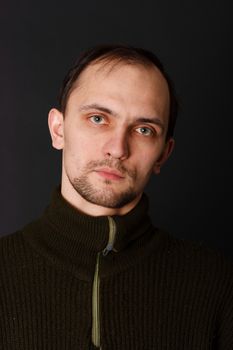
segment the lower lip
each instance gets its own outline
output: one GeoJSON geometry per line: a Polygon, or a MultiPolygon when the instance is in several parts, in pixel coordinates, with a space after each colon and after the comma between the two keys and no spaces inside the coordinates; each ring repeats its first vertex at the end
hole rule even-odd
{"type": "Polygon", "coordinates": [[[97,171],[98,174],[106,179],[113,180],[121,180],[124,178],[122,177],[112,173],[110,173],[103,171],[97,171]]]}

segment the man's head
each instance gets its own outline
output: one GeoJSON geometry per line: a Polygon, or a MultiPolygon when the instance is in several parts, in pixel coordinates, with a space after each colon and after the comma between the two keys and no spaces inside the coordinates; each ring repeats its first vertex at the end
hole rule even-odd
{"type": "Polygon", "coordinates": [[[124,214],[136,205],[152,172],[159,173],[161,167],[168,157],[173,149],[174,141],[172,137],[176,115],[177,105],[170,80],[164,72],[161,64],[154,55],[144,50],[121,47],[98,47],[87,52],[70,71],[64,82],[60,100],[60,110],[52,109],[49,114],[49,125],[54,147],[58,149],[63,149],[62,194],[70,203],[87,213],[93,215],[103,215],[124,214]]]}

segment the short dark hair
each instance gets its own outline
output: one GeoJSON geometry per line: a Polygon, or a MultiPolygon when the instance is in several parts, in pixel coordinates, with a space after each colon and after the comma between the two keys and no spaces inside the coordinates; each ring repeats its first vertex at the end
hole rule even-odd
{"type": "Polygon", "coordinates": [[[83,70],[92,63],[102,61],[110,61],[125,62],[133,64],[141,64],[145,66],[156,66],[162,74],[167,82],[170,96],[170,107],[168,127],[166,138],[168,139],[173,136],[178,112],[178,104],[173,83],[164,68],[163,65],[156,55],[150,51],[140,48],[124,45],[99,45],[94,47],[93,47],[82,53],[78,59],[68,72],[64,80],[60,91],[59,100],[59,107],[61,112],[65,114],[65,111],[68,99],[73,89],[75,83],[83,70]]]}

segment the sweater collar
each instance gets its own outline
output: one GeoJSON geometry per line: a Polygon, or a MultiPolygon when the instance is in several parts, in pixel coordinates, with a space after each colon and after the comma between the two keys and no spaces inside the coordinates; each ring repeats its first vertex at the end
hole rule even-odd
{"type": "MultiPolygon", "coordinates": [[[[46,210],[44,217],[50,225],[52,225],[55,230],[68,239],[71,239],[74,243],[77,242],[85,246],[89,249],[97,252],[101,251],[106,247],[109,237],[109,221],[107,216],[90,216],[82,213],[68,203],[62,196],[59,188],[53,192],[50,204],[46,210]]],[[[116,225],[116,233],[114,245],[114,250],[119,251],[125,249],[130,242],[135,240],[143,233],[150,223],[149,217],[147,216],[148,208],[148,198],[144,193],[141,199],[135,208],[125,215],[121,216],[116,215],[112,217],[116,225]]]]}
{"type": "MultiPolygon", "coordinates": [[[[33,224],[29,225],[25,231],[27,237],[38,251],[54,262],[60,263],[64,268],[68,266],[77,272],[78,275],[85,279],[89,278],[93,274],[97,253],[102,251],[106,248],[109,238],[109,220],[107,216],[100,216],[96,217],[85,215],[69,204],[62,196],[59,188],[53,192],[50,204],[45,211],[41,218],[33,224]]],[[[102,272],[107,274],[111,271],[118,271],[120,267],[125,266],[133,261],[136,255],[140,254],[139,250],[146,240],[150,239],[153,228],[148,215],[148,200],[147,195],[143,194],[138,204],[130,212],[123,216],[112,216],[115,224],[116,232],[113,250],[106,259],[108,262],[106,269],[103,268],[102,272]]]]}

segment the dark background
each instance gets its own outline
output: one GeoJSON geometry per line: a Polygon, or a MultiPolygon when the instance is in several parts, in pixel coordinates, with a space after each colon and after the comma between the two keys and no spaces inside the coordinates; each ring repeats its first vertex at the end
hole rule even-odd
{"type": "Polygon", "coordinates": [[[0,231],[2,235],[12,232],[38,216],[47,204],[52,190],[60,181],[60,153],[52,149],[47,126],[47,114],[49,109],[57,103],[56,99],[61,82],[67,70],[82,50],[99,43],[125,43],[153,50],[161,59],[174,81],[182,106],[176,130],[176,148],[171,158],[162,170],[161,175],[153,178],[147,189],[151,204],[151,214],[155,224],[168,230],[175,236],[186,239],[196,240],[233,256],[232,201],[232,81],[233,75],[232,24],[231,0],[205,1],[109,1],[104,0],[83,2],[75,1],[22,1],[15,2],[1,2],[0,17],[0,67],[1,135],[0,140],[1,172],[1,214],[0,231]]]}

